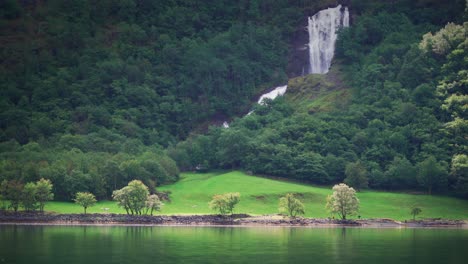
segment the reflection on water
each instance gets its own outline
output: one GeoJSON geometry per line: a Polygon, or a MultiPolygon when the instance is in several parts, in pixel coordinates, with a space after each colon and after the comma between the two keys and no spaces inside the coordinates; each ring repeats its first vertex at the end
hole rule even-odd
{"type": "Polygon", "coordinates": [[[235,227],[144,227],[140,226],[126,227],[64,226],[0,226],[0,263],[178,263],[345,263],[425,263],[463,263],[468,257],[468,230],[456,229],[377,229],[341,228],[235,227]]]}

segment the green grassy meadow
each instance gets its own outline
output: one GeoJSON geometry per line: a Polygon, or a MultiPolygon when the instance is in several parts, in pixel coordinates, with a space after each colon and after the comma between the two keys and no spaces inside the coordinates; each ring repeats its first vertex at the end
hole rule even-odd
{"type": "MultiPolygon", "coordinates": [[[[250,176],[238,171],[233,172],[203,173],[183,173],[180,181],[174,184],[161,187],[158,189],[171,191],[172,202],[165,204],[160,214],[204,214],[215,213],[208,208],[208,203],[214,194],[229,192],[240,192],[241,200],[234,213],[246,213],[256,215],[278,213],[278,198],[289,192],[296,193],[303,202],[306,209],[306,217],[324,218],[329,216],[325,209],[326,196],[331,194],[331,188],[327,188],[250,176]]],[[[468,219],[468,201],[449,197],[396,193],[369,191],[363,191],[357,194],[361,202],[360,214],[362,218],[390,218],[399,220],[410,219],[410,206],[416,205],[423,209],[418,218],[468,219]]],[[[46,206],[46,210],[61,213],[82,213],[82,208],[76,204],[64,202],[49,202],[46,206]]],[[[125,211],[117,206],[115,202],[109,201],[103,201],[88,209],[88,213],[125,213],[125,211]]]]}

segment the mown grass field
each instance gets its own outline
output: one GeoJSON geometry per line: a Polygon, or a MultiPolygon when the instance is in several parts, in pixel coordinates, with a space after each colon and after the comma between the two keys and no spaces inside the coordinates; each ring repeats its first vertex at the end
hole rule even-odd
{"type": "MultiPolygon", "coordinates": [[[[181,180],[174,184],[161,187],[160,190],[167,190],[171,191],[172,202],[165,204],[160,214],[204,214],[215,213],[208,208],[208,203],[214,194],[229,192],[241,192],[241,200],[234,213],[263,214],[273,214],[278,212],[278,198],[289,192],[296,193],[306,206],[306,217],[324,218],[330,216],[325,209],[326,196],[332,193],[331,188],[318,187],[309,185],[280,181],[247,175],[241,172],[234,171],[226,173],[221,172],[215,173],[183,173],[181,180]]],[[[360,214],[362,218],[390,218],[399,220],[410,219],[410,207],[415,204],[423,210],[418,218],[468,219],[468,201],[449,197],[368,191],[363,191],[357,194],[361,202],[360,214]]],[[[82,208],[75,204],[63,202],[51,202],[46,205],[46,210],[64,213],[82,213],[82,208]]],[[[123,209],[117,207],[116,203],[111,201],[103,201],[88,209],[88,213],[126,213],[123,209]]]]}

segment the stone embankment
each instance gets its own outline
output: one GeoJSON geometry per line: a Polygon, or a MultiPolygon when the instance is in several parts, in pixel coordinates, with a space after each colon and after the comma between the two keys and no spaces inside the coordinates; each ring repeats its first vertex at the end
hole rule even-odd
{"type": "Polygon", "coordinates": [[[121,214],[59,214],[31,212],[0,212],[0,224],[73,224],[96,225],[212,225],[261,226],[296,226],[337,227],[344,226],[367,227],[375,227],[379,228],[390,227],[457,227],[468,228],[466,221],[458,220],[431,219],[401,222],[390,219],[371,219],[349,220],[324,219],[302,218],[290,218],[278,215],[252,216],[245,214],[236,214],[231,216],[213,215],[159,215],[155,216],[143,215],[138,215],[134,216],[121,214]]]}

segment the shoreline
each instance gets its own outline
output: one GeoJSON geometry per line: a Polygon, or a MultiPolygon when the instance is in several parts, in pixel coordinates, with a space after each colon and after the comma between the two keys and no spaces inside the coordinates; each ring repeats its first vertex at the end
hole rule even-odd
{"type": "Polygon", "coordinates": [[[0,212],[0,225],[33,225],[56,226],[62,225],[79,226],[160,226],[183,227],[299,227],[322,228],[340,228],[344,227],[363,228],[437,228],[468,229],[468,221],[464,220],[430,219],[403,221],[398,221],[390,219],[370,219],[348,220],[323,219],[309,218],[290,218],[276,215],[252,216],[244,214],[240,214],[231,216],[213,215],[160,215],[152,216],[144,215],[132,216],[121,214],[53,214],[47,213],[43,214],[35,212],[0,212]]]}

